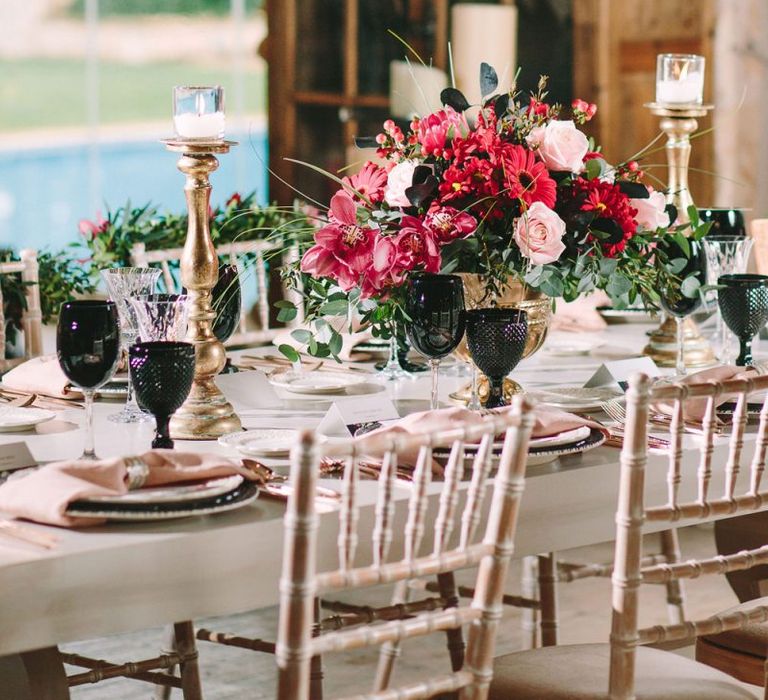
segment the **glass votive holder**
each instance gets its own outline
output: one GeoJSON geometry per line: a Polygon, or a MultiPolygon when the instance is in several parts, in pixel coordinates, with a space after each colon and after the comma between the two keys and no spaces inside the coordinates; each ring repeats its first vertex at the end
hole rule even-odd
{"type": "Polygon", "coordinates": [[[691,54],[658,54],[657,59],[656,90],[656,102],[660,104],[687,105],[702,105],[704,82],[705,60],[703,56],[691,54]]]}
{"type": "Polygon", "coordinates": [[[216,141],[224,139],[225,131],[224,93],[222,86],[175,86],[173,90],[173,113],[176,136],[180,139],[195,141],[216,141]]]}

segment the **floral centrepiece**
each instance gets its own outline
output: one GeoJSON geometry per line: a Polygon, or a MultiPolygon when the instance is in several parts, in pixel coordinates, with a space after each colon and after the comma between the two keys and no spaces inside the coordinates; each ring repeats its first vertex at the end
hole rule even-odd
{"type": "MultiPolygon", "coordinates": [[[[302,285],[294,272],[297,289],[303,287],[308,321],[319,321],[320,335],[299,332],[305,342],[312,334],[311,353],[333,354],[337,324],[328,329],[327,316],[360,316],[363,325],[373,325],[384,338],[392,320],[402,316],[402,300],[408,277],[419,272],[469,272],[483,275],[491,292],[516,279],[546,295],[570,300],[595,289],[604,289],[618,308],[640,301],[655,308],[661,282],[683,269],[682,260],[672,261],[657,243],[668,236],[684,242],[686,226],[675,226],[676,212],[666,205],[664,194],[643,183],[644,174],[635,160],[610,166],[598,147],[578,128],[595,115],[597,106],[575,99],[569,109],[546,101],[546,78],[541,79],[537,92],[526,97],[513,93],[494,94],[498,80],[491,66],[481,65],[482,104],[472,110],[460,91],[448,87],[442,94],[443,108],[402,126],[389,119],[375,139],[359,139],[360,145],[376,145],[379,162],[367,162],[358,174],[341,179],[326,218],[301,261],[302,285]]],[[[689,234],[699,237],[705,232],[694,216],[689,234]]],[[[684,294],[695,293],[692,281],[684,286],[684,294]]]]}

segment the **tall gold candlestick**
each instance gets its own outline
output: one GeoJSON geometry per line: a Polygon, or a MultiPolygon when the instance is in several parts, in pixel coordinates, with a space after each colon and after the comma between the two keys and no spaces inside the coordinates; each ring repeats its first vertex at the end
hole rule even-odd
{"type": "MultiPolygon", "coordinates": [[[[668,165],[668,191],[666,197],[667,203],[675,205],[678,215],[677,224],[686,224],[690,222],[688,210],[694,203],[688,184],[688,171],[691,148],[690,137],[698,128],[697,118],[704,116],[713,109],[713,105],[683,105],[677,106],[653,103],[646,105],[654,115],[660,117],[660,128],[667,135],[666,150],[668,165]]],[[[650,341],[643,353],[649,356],[660,366],[675,367],[677,354],[677,340],[676,325],[673,318],[667,317],[660,327],[650,334],[650,341]]],[[[684,321],[684,360],[686,367],[696,368],[712,364],[716,360],[713,351],[707,340],[702,337],[693,319],[689,317],[684,321]]]]}
{"type": "Polygon", "coordinates": [[[215,316],[211,302],[211,292],[217,281],[219,262],[211,239],[209,225],[209,206],[211,187],[209,176],[219,165],[215,154],[227,153],[234,142],[222,141],[206,142],[169,139],[164,141],[168,150],[182,154],[176,166],[186,176],[185,191],[189,217],[187,235],[180,265],[181,279],[189,297],[189,325],[186,340],[195,345],[195,375],[191,391],[186,401],[171,419],[170,429],[173,439],[209,440],[242,429],[240,419],[215,383],[215,377],[225,365],[226,355],[223,345],[214,335],[212,328],[215,316]]]}

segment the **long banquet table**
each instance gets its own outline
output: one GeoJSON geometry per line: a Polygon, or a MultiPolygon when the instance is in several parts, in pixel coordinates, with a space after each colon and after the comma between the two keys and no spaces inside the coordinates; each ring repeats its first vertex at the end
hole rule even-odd
{"type": "MultiPolygon", "coordinates": [[[[54,529],[61,542],[49,552],[0,538],[0,656],[67,642],[136,630],[174,621],[234,613],[277,604],[281,563],[284,503],[258,498],[253,504],[229,513],[174,521],[108,525],[78,530],[54,529]]],[[[586,453],[529,468],[516,544],[516,556],[559,550],[611,540],[618,480],[619,449],[604,446],[586,453]]],[[[603,361],[631,356],[641,350],[648,325],[625,324],[584,336],[604,344],[589,356],[555,357],[544,349],[521,364],[512,375],[527,388],[583,384],[603,361]]],[[[77,457],[82,448],[82,410],[64,409],[58,417],[34,433],[0,434],[0,443],[25,440],[38,461],[77,457]]],[[[132,427],[107,422],[107,415],[118,410],[115,403],[98,403],[95,411],[97,452],[102,456],[140,453],[148,448],[152,429],[146,424],[132,427]]],[[[412,406],[428,396],[428,378],[423,376],[381,386],[395,399],[412,406]]],[[[662,501],[666,492],[666,456],[656,453],[649,462],[646,485],[648,498],[662,501]]],[[[335,565],[335,538],[330,534],[336,514],[331,512],[321,515],[319,566],[335,565]]],[[[361,532],[372,527],[375,482],[362,482],[361,532]]],[[[695,435],[686,437],[683,474],[694,472],[697,455],[695,435]]],[[[177,449],[231,453],[214,442],[177,442],[177,449]]],[[[468,379],[442,374],[440,394],[444,397],[468,379]]],[[[410,490],[398,489],[398,515],[402,519],[410,490]]],[[[329,400],[324,397],[316,402],[308,397],[303,407],[325,407],[329,400]]],[[[245,413],[245,425],[256,428],[262,419],[245,413]]],[[[366,562],[365,537],[361,535],[360,558],[366,562]]],[[[683,495],[693,495],[693,485],[684,483],[683,495]]],[[[311,425],[313,420],[296,418],[295,425],[311,425]]],[[[575,337],[552,333],[551,340],[575,337]]],[[[436,506],[436,486],[429,502],[436,506]]],[[[333,489],[333,480],[321,483],[333,489]]],[[[726,448],[717,443],[716,454],[726,448]]]]}

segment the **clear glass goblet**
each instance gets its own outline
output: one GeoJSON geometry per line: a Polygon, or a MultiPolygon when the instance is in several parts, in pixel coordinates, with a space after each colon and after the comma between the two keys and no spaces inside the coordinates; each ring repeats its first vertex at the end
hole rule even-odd
{"type": "MultiPolygon", "coordinates": [[[[126,267],[101,270],[101,276],[105,283],[110,298],[117,306],[120,325],[122,351],[127,352],[129,347],[136,342],[138,335],[138,323],[135,312],[129,301],[131,297],[148,295],[152,293],[161,273],[159,268],[151,268],[126,267]]],[[[149,416],[140,409],[136,401],[132,382],[129,379],[127,400],[121,412],[108,416],[109,421],[121,423],[138,423],[152,420],[149,416]]]]}
{"type": "Polygon", "coordinates": [[[174,342],[183,341],[186,337],[188,321],[188,296],[175,294],[151,294],[146,296],[132,297],[129,301],[137,318],[139,335],[142,342],[155,341],[169,341],[174,342]]]}

